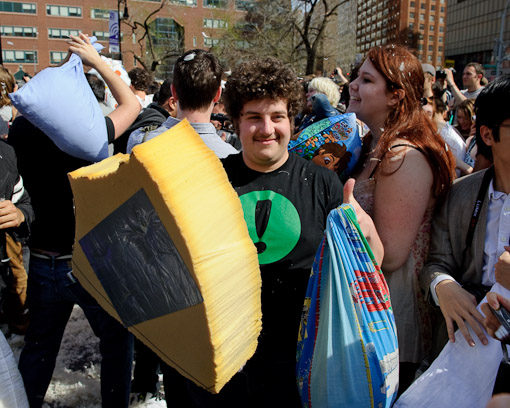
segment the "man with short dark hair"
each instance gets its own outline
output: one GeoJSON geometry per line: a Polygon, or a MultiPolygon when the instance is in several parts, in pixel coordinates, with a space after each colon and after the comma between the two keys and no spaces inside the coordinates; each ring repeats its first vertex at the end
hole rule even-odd
{"type": "Polygon", "coordinates": [[[182,119],[186,118],[208,147],[215,152],[218,157],[222,158],[238,152],[230,144],[226,143],[216,134],[216,130],[210,122],[211,114],[215,103],[221,98],[221,81],[222,69],[219,60],[211,53],[203,50],[195,49],[187,52],[179,57],[174,67],[171,91],[177,105],[177,111],[176,118],[170,117],[157,129],[147,134],[138,130],[132,133],[128,140],[127,150],[129,154],[133,147],[160,134],[174,126],[182,119]]]}
{"type": "Polygon", "coordinates": [[[467,330],[467,325],[471,326],[483,344],[487,343],[486,337],[481,328],[484,318],[476,309],[477,304],[493,284],[497,282],[508,289],[510,288],[510,205],[510,111],[507,104],[510,99],[510,76],[492,82],[482,90],[476,101],[476,138],[479,151],[493,158],[493,167],[456,180],[433,222],[431,246],[427,263],[420,276],[422,288],[440,307],[445,320],[450,341],[454,341],[454,324],[456,324],[470,345],[474,347],[475,343],[467,330]]]}
{"type": "Polygon", "coordinates": [[[455,105],[456,105],[466,99],[476,99],[482,90],[481,80],[484,77],[485,71],[482,65],[475,62],[471,62],[466,65],[463,72],[462,81],[465,89],[460,90],[455,83],[452,71],[449,69],[445,69],[447,83],[449,86],[454,97],[455,105]]]}

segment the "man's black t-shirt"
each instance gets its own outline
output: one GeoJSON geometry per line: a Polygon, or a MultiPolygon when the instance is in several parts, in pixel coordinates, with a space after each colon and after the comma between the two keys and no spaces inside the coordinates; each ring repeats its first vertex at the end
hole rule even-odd
{"type": "Polygon", "coordinates": [[[258,250],[262,277],[262,303],[263,327],[257,354],[264,353],[266,357],[282,360],[293,360],[302,307],[314,256],[323,236],[327,214],[342,202],[343,190],[342,185],[336,174],[298,156],[291,154],[285,164],[278,169],[268,173],[260,173],[249,168],[245,164],[241,154],[229,156],[222,161],[230,181],[240,198],[250,235],[258,250]]]}

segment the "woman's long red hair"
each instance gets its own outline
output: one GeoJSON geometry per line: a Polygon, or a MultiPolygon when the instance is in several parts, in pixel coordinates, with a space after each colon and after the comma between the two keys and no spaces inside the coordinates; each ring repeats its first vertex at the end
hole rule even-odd
{"type": "Polygon", "coordinates": [[[376,69],[385,78],[388,92],[394,92],[398,90],[404,90],[404,96],[388,113],[384,126],[384,130],[377,146],[377,157],[381,157],[394,144],[396,139],[404,139],[421,150],[425,155],[433,173],[433,191],[435,198],[443,199],[455,177],[455,159],[449,150],[445,148],[445,142],[439,134],[436,125],[426,114],[422,108],[421,101],[423,94],[424,77],[421,65],[417,58],[403,46],[393,45],[387,45],[382,47],[376,47],[369,50],[365,58],[370,60],[376,69]]]}

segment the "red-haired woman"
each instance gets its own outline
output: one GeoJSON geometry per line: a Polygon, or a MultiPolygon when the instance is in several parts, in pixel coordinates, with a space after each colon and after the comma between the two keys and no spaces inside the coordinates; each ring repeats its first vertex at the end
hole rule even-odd
{"type": "Polygon", "coordinates": [[[384,259],[381,266],[389,286],[393,310],[397,326],[400,358],[400,392],[406,389],[414,378],[416,370],[430,348],[430,311],[419,290],[418,275],[423,266],[429,247],[431,218],[437,202],[443,198],[455,176],[455,161],[450,152],[445,151],[444,144],[434,124],[421,107],[424,78],[420,62],[404,47],[389,45],[369,50],[356,78],[350,85],[350,103],[347,112],[352,112],[369,127],[370,133],[365,137],[362,155],[354,175],[357,181],[354,190],[354,195],[364,210],[372,217],[384,247],[384,259]]]}

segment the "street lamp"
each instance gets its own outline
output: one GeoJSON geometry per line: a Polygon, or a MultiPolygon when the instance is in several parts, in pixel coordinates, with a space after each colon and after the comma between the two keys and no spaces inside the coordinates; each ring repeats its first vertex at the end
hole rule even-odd
{"type": "Polygon", "coordinates": [[[506,12],[508,7],[510,3],[510,0],[507,0],[506,4],[502,13],[500,32],[498,46],[498,52],[496,70],[496,74],[497,76],[501,75],[502,66],[503,54],[503,36],[505,28],[506,18],[506,12]]]}
{"type": "Polygon", "coordinates": [[[121,31],[121,20],[125,19],[129,18],[127,4],[127,0],[118,0],[118,15],[117,13],[118,21],[118,29],[119,35],[118,39],[119,53],[119,58],[121,62],[122,62],[121,39],[122,32],[121,31]],[[121,19],[120,14],[120,9],[122,4],[124,5],[124,9],[122,19],[121,19]]]}

